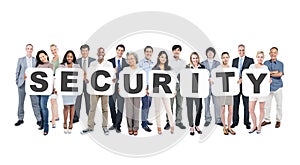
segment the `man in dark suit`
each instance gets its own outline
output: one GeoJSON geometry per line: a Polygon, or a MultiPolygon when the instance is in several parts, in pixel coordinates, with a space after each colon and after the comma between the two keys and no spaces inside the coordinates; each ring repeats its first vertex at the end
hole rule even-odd
{"type": "MultiPolygon", "coordinates": [[[[251,122],[250,124],[249,119],[249,97],[244,96],[242,93],[242,83],[240,86],[240,91],[238,95],[234,96],[233,115],[233,123],[231,126],[231,128],[233,128],[238,125],[239,121],[239,114],[240,96],[242,95],[243,102],[244,108],[244,123],[247,129],[250,129],[251,122]]],[[[253,58],[248,58],[250,57],[245,56],[245,46],[242,44],[241,43],[238,47],[238,52],[240,57],[233,59],[232,66],[238,68],[239,72],[240,80],[242,77],[242,71],[249,68],[251,64],[254,64],[254,62],[253,58]]]]}
{"type": "Polygon", "coordinates": [[[116,132],[119,133],[121,132],[121,125],[123,112],[124,104],[124,98],[119,95],[118,88],[118,82],[120,70],[121,72],[123,68],[129,66],[125,59],[122,56],[125,50],[125,46],[121,44],[116,47],[116,53],[117,55],[113,58],[112,58],[107,61],[111,62],[116,71],[116,79],[115,90],[113,94],[114,95],[109,96],[109,104],[111,115],[113,125],[109,128],[109,130],[113,130],[116,129],[116,132]],[[116,110],[116,101],[117,103],[117,113],[116,110]]]}
{"type": "MultiPolygon", "coordinates": [[[[85,81],[83,84],[83,92],[82,94],[77,96],[76,102],[75,105],[75,112],[73,122],[74,123],[78,122],[80,117],[80,113],[82,100],[82,95],[84,94],[85,99],[86,111],[87,117],[90,109],[90,96],[87,92],[87,87],[85,81]]],[[[87,56],[89,56],[89,52],[90,48],[89,45],[85,44],[81,46],[80,49],[82,57],[78,59],[77,58],[77,62],[83,70],[84,71],[84,75],[86,75],[87,68],[89,67],[91,62],[95,61],[95,59],[90,57],[87,56]]]]}

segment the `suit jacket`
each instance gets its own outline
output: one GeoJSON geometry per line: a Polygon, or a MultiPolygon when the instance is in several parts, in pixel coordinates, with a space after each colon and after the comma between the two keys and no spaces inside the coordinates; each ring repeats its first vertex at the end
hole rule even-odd
{"type": "MultiPolygon", "coordinates": [[[[248,69],[252,63],[253,65],[254,63],[254,62],[253,58],[252,58],[245,56],[244,61],[242,67],[242,72],[244,69],[248,69]]],[[[239,61],[239,57],[235,58],[234,58],[232,63],[232,67],[234,67],[238,68],[239,61]]]]}
{"type": "MultiPolygon", "coordinates": [[[[82,58],[78,58],[77,61],[78,65],[79,63],[80,68],[84,67],[82,65],[83,60],[82,62],[82,58]]],[[[95,61],[96,59],[89,57],[88,58],[88,66],[86,67],[89,67],[91,62],[95,61]]]]}
{"type": "MultiPolygon", "coordinates": [[[[25,81],[24,78],[25,72],[27,68],[27,65],[26,56],[24,57],[22,57],[18,59],[18,61],[16,71],[16,84],[19,88],[20,87],[24,84],[25,81]]],[[[36,61],[35,57],[32,57],[32,67],[35,67],[36,63],[36,61]]]]}
{"type": "Polygon", "coordinates": [[[211,71],[216,68],[220,65],[220,62],[216,60],[213,60],[212,67],[213,68],[210,68],[208,60],[206,60],[200,63],[203,65],[204,65],[204,66],[209,72],[211,78],[211,71]]]}
{"type": "MultiPolygon", "coordinates": [[[[129,66],[129,64],[127,63],[125,58],[122,58],[121,70],[123,70],[123,68],[129,66]]],[[[108,61],[112,63],[113,67],[114,68],[118,67],[116,65],[115,57],[112,58],[108,60],[108,61]]]]}

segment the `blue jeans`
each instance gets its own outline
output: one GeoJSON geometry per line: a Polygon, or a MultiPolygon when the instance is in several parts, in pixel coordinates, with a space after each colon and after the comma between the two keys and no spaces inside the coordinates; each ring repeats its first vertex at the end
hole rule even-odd
{"type": "Polygon", "coordinates": [[[143,128],[147,126],[147,123],[149,111],[151,105],[152,99],[152,97],[150,97],[146,95],[147,96],[142,97],[142,112],[141,114],[142,122],[141,124],[143,128]]]}
{"type": "Polygon", "coordinates": [[[49,95],[40,95],[39,98],[40,107],[42,116],[42,127],[44,128],[44,132],[49,132],[49,128],[48,119],[49,114],[47,106],[49,95]]]}

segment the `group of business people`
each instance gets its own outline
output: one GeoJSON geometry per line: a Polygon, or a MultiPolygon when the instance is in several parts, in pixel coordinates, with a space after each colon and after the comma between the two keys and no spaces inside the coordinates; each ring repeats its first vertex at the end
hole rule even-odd
{"type": "MultiPolygon", "coordinates": [[[[154,70],[161,70],[172,71],[177,77],[180,80],[180,73],[184,68],[195,69],[207,69],[210,74],[213,69],[218,67],[229,68],[229,52],[223,52],[221,56],[221,63],[215,59],[216,52],[214,48],[210,47],[206,50],[206,60],[201,61],[198,52],[192,52],[188,63],[180,57],[182,48],[179,44],[172,47],[172,55],[169,57],[166,51],[160,51],[157,57],[156,65],[152,59],[153,49],[150,45],[144,48],[144,58],[140,61],[136,52],[128,52],[125,59],[123,55],[125,51],[125,46],[121,44],[116,47],[116,56],[108,60],[104,59],[105,53],[104,48],[100,47],[97,52],[97,59],[88,56],[90,48],[86,43],[80,47],[81,57],[77,59],[74,52],[70,50],[66,52],[61,63],[59,63],[58,49],[55,44],[50,45],[50,49],[53,55],[53,59],[50,62],[48,54],[43,50],[39,51],[35,57],[32,56],[33,48],[33,44],[26,44],[26,57],[19,58],[16,73],[16,83],[18,87],[19,98],[18,115],[18,120],[14,126],[18,126],[24,123],[24,101],[26,93],[25,88],[26,79],[25,70],[32,67],[52,68],[55,75],[55,71],[58,67],[67,68],[82,68],[84,72],[83,94],[77,96],[62,96],[64,105],[63,113],[64,117],[63,129],[66,134],[71,132],[74,123],[79,122],[82,99],[84,94],[85,99],[86,113],[88,117],[88,128],[84,130],[80,133],[85,134],[93,131],[95,124],[94,119],[98,101],[101,97],[102,121],[102,128],[105,135],[109,135],[109,130],[114,130],[119,134],[121,131],[121,127],[124,105],[125,103],[128,132],[129,135],[138,135],[140,112],[140,102],[142,103],[141,108],[141,125],[144,130],[148,132],[152,131],[150,127],[153,123],[148,120],[149,111],[152,103],[152,99],[149,95],[148,88],[149,71],[154,70]],[[115,83],[115,91],[111,96],[99,95],[91,95],[87,93],[86,83],[89,83],[86,77],[88,67],[110,67],[115,69],[115,76],[112,81],[115,83]],[[136,97],[132,98],[124,98],[120,96],[118,84],[119,74],[123,70],[128,70],[136,72],[144,70],[147,76],[146,85],[147,83],[146,95],[141,98],[136,97]],[[108,128],[108,105],[110,110],[112,126],[108,128]],[[71,117],[67,123],[68,116],[71,117]]],[[[232,134],[237,134],[231,129],[238,125],[239,121],[239,113],[240,97],[242,96],[244,107],[244,123],[247,129],[251,129],[251,124],[249,120],[249,111],[253,122],[253,126],[249,133],[255,132],[260,133],[261,127],[271,123],[270,115],[272,98],[275,97],[277,103],[276,128],[280,127],[282,115],[282,87],[283,63],[277,60],[278,48],[274,47],[270,48],[270,55],[271,59],[264,62],[264,53],[260,51],[256,54],[257,62],[255,65],[252,58],[245,56],[245,46],[241,44],[238,48],[239,57],[232,60],[232,67],[238,68],[240,72],[240,77],[243,70],[249,68],[267,68],[270,72],[271,77],[270,81],[271,85],[270,94],[267,98],[251,98],[247,97],[242,94],[242,85],[240,87],[240,93],[235,96],[218,97],[213,95],[211,91],[211,86],[215,84],[209,79],[210,83],[209,96],[205,99],[205,127],[209,126],[213,118],[210,111],[211,99],[214,106],[214,123],[224,127],[223,131],[225,135],[232,134]],[[258,125],[254,111],[256,101],[260,102],[260,115],[258,125]],[[227,125],[225,122],[225,105],[228,105],[228,110],[227,125]]],[[[183,98],[180,93],[180,81],[176,81],[176,94],[174,98],[154,98],[156,122],[158,134],[162,134],[160,115],[161,104],[166,112],[166,121],[165,130],[169,130],[174,133],[175,125],[181,129],[186,129],[186,127],[182,122],[182,106],[183,98]],[[176,99],[175,107],[176,113],[173,118],[173,105],[176,99]]],[[[52,95],[48,96],[38,96],[30,95],[32,106],[39,128],[44,130],[43,134],[47,135],[49,130],[48,121],[48,111],[47,106],[48,98],[51,98],[52,121],[52,128],[56,127],[55,122],[59,120],[58,113],[57,94],[54,88],[52,95]]],[[[202,98],[186,98],[186,102],[188,122],[190,129],[190,135],[194,135],[194,131],[200,134],[203,132],[199,128],[202,111],[202,98]],[[193,117],[193,102],[195,102],[196,108],[196,118],[193,117]]],[[[242,84],[241,78],[238,83],[242,84]]]]}

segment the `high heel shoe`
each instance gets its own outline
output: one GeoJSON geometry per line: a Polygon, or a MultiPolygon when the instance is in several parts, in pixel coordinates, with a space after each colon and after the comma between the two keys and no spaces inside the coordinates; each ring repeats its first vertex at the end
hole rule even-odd
{"type": "Polygon", "coordinates": [[[199,133],[197,134],[202,134],[202,132],[196,125],[195,130],[199,133]]]}
{"type": "Polygon", "coordinates": [[[227,129],[225,128],[223,128],[223,131],[224,135],[228,135],[229,134],[227,129]]]}
{"type": "Polygon", "coordinates": [[[259,134],[261,133],[261,126],[259,130],[258,127],[256,133],[259,134]]]}
{"type": "Polygon", "coordinates": [[[44,132],[43,134],[44,136],[48,135],[48,132],[44,132]]]}
{"type": "Polygon", "coordinates": [[[70,122],[69,125],[69,127],[68,130],[69,128],[68,133],[71,134],[72,133],[73,123],[70,122]]]}
{"type": "Polygon", "coordinates": [[[256,126],[253,130],[249,131],[249,135],[250,134],[254,133],[257,129],[257,128],[256,126]]]}
{"type": "Polygon", "coordinates": [[[161,127],[157,127],[158,133],[160,136],[162,133],[161,127]]]}
{"type": "Polygon", "coordinates": [[[236,131],[235,133],[231,128],[228,128],[227,130],[230,134],[235,135],[236,135],[236,131]]]}
{"type": "Polygon", "coordinates": [[[169,127],[171,128],[170,131],[172,135],[174,132],[174,126],[169,127]]]}
{"type": "Polygon", "coordinates": [[[194,134],[194,128],[192,126],[190,129],[190,135],[193,136],[194,134]]]}
{"type": "Polygon", "coordinates": [[[68,133],[67,124],[68,123],[64,123],[63,126],[65,135],[66,134],[68,133]]]}

